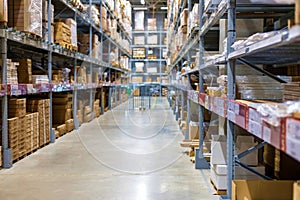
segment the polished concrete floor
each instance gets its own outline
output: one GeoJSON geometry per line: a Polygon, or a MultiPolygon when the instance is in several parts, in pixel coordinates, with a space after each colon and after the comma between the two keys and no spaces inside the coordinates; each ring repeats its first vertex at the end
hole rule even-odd
{"type": "Polygon", "coordinates": [[[74,131],[56,140],[56,142],[19,161],[10,169],[1,169],[0,174],[0,200],[7,200],[64,200],[68,199],[73,200],[120,199],[131,200],[186,199],[195,199],[202,200],[217,199],[209,183],[209,170],[195,170],[193,165],[178,143],[183,139],[174,116],[164,99],[162,102],[155,102],[155,109],[143,111],[126,109],[128,105],[124,104],[87,124],[82,125],[78,131],[74,131]]]}

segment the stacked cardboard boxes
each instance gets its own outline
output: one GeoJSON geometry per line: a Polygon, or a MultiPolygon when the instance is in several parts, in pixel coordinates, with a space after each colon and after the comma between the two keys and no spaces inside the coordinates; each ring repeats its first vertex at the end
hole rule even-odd
{"type": "Polygon", "coordinates": [[[42,0],[12,0],[8,1],[8,26],[16,28],[17,30],[32,34],[42,38],[42,0]]]}
{"type": "Polygon", "coordinates": [[[70,119],[65,122],[66,126],[66,131],[68,132],[72,132],[70,131],[74,130],[74,120],[72,119],[70,119]]]}
{"type": "Polygon", "coordinates": [[[8,13],[7,4],[7,0],[1,0],[0,3],[0,23],[3,23],[3,25],[6,25],[8,21],[8,13]]]}
{"type": "Polygon", "coordinates": [[[70,27],[63,22],[55,22],[54,25],[54,42],[67,49],[72,49],[71,38],[71,31],[70,27]]]}
{"type": "Polygon", "coordinates": [[[18,157],[24,156],[26,152],[25,143],[25,139],[26,127],[24,126],[25,122],[26,108],[26,99],[10,99],[9,102],[9,110],[8,115],[10,118],[14,118],[17,117],[17,143],[18,155],[14,155],[15,158],[18,157]]]}
{"type": "Polygon", "coordinates": [[[55,125],[57,125],[66,124],[64,123],[72,118],[72,100],[73,96],[72,94],[60,93],[54,93],[53,96],[53,104],[52,108],[53,114],[53,124],[55,125]]]}
{"type": "Polygon", "coordinates": [[[71,18],[64,18],[62,19],[58,19],[57,22],[62,22],[66,24],[69,28],[71,33],[70,34],[72,49],[77,51],[78,50],[77,41],[77,25],[76,21],[71,18]]]}
{"type": "Polygon", "coordinates": [[[50,142],[50,100],[48,99],[32,99],[27,101],[27,111],[30,112],[38,112],[39,120],[39,146],[42,146],[50,142]]]}
{"type": "MultiPolygon", "coordinates": [[[[12,60],[8,59],[7,60],[7,83],[10,84],[18,84],[18,75],[17,71],[19,64],[18,62],[12,62],[12,60]]],[[[2,63],[1,61],[0,63],[2,63]]]]}
{"type": "Polygon", "coordinates": [[[84,109],[84,122],[90,122],[92,119],[92,108],[89,106],[85,106],[84,109]]]}
{"type": "Polygon", "coordinates": [[[34,112],[36,113],[31,113],[26,115],[25,118],[25,125],[26,129],[25,136],[25,143],[26,153],[29,153],[39,148],[39,116],[38,112],[34,112]]]}
{"type": "Polygon", "coordinates": [[[96,100],[95,100],[93,105],[94,111],[94,113],[95,117],[99,117],[101,115],[100,100],[98,99],[96,100]]]}
{"type": "Polygon", "coordinates": [[[14,117],[7,120],[8,122],[8,145],[10,149],[11,147],[12,153],[12,160],[15,160],[19,158],[18,141],[18,117],[14,117]]]}
{"type": "MultiPolygon", "coordinates": [[[[78,35],[78,51],[81,53],[88,55],[90,54],[89,50],[90,42],[90,38],[89,34],[85,34],[81,33],[79,34],[78,35]]],[[[94,58],[98,58],[99,57],[100,49],[100,44],[99,39],[97,35],[93,34],[92,37],[92,55],[94,58]]]]}
{"type": "Polygon", "coordinates": [[[19,59],[15,60],[12,61],[14,61],[18,63],[20,64],[17,67],[18,83],[31,84],[32,82],[32,63],[31,59],[19,59]]]}

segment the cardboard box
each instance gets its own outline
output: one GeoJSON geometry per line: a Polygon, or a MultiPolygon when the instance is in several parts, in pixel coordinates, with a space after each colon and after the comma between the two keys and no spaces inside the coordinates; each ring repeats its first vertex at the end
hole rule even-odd
{"type": "Polygon", "coordinates": [[[134,39],[134,44],[137,45],[145,45],[145,36],[135,36],[134,39]]]}
{"type": "Polygon", "coordinates": [[[7,0],[0,0],[0,22],[6,22],[7,24],[8,20],[8,13],[7,0]]]}
{"type": "Polygon", "coordinates": [[[292,200],[293,190],[293,181],[278,181],[262,180],[258,181],[252,180],[235,180],[233,181],[232,182],[232,200],[255,200],[259,199],[268,200],[292,200]]]}
{"type": "Polygon", "coordinates": [[[300,182],[299,181],[295,183],[293,185],[293,200],[300,200],[300,182]]]}
{"type": "Polygon", "coordinates": [[[135,11],[135,16],[134,20],[135,24],[135,30],[144,30],[144,11],[137,11],[136,13],[135,11]]]}
{"type": "Polygon", "coordinates": [[[154,18],[148,18],[148,29],[149,31],[153,30],[157,30],[156,21],[156,19],[154,18]]]}
{"type": "Polygon", "coordinates": [[[12,0],[8,1],[8,10],[9,8],[8,17],[8,26],[13,27],[14,27],[18,30],[26,32],[42,37],[42,0],[12,0]]]}
{"type": "Polygon", "coordinates": [[[227,141],[226,136],[222,135],[212,135],[211,155],[211,164],[225,165],[227,160],[227,141]]]}
{"type": "MultiPolygon", "coordinates": [[[[263,132],[262,137],[263,135],[263,140],[271,144],[278,149],[282,148],[281,147],[281,137],[283,130],[284,125],[276,127],[264,121],[263,120],[262,127],[263,132]]],[[[283,122],[283,120],[281,124],[285,124],[283,122]]]]}
{"type": "Polygon", "coordinates": [[[300,120],[292,118],[288,118],[286,121],[286,130],[285,137],[282,137],[282,141],[283,145],[285,143],[284,147],[282,149],[287,152],[286,153],[290,155],[297,160],[300,161],[300,150],[299,152],[300,146],[300,137],[299,139],[300,133],[300,120]]]}
{"type": "Polygon", "coordinates": [[[215,187],[219,190],[226,190],[227,188],[227,165],[211,165],[210,172],[210,176],[211,180],[214,184],[215,187]]]}
{"type": "Polygon", "coordinates": [[[181,22],[181,26],[187,26],[188,22],[187,24],[188,20],[188,9],[186,9],[188,8],[184,9],[180,15],[181,22]]]}
{"type": "Polygon", "coordinates": [[[148,45],[157,45],[158,43],[158,35],[150,35],[147,37],[147,41],[148,45]]]}
{"type": "Polygon", "coordinates": [[[197,122],[192,122],[192,120],[189,124],[189,139],[199,139],[199,123],[197,122]]]}

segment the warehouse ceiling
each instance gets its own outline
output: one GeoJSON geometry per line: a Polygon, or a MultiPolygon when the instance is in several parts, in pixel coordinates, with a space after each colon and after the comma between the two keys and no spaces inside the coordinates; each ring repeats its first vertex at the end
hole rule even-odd
{"type": "Polygon", "coordinates": [[[167,6],[167,1],[165,0],[129,0],[131,3],[134,9],[135,8],[147,7],[149,11],[154,11],[152,10],[158,11],[162,11],[166,12],[166,10],[160,8],[163,8],[161,7],[166,8],[167,6]]]}

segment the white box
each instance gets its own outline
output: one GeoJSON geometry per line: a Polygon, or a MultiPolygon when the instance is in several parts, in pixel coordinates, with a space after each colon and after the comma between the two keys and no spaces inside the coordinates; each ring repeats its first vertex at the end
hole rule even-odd
{"type": "Polygon", "coordinates": [[[149,67],[148,69],[147,67],[147,72],[150,73],[157,73],[157,68],[155,67],[149,67]]]}
{"type": "Polygon", "coordinates": [[[197,122],[192,122],[192,120],[189,124],[189,139],[198,139],[199,137],[199,123],[197,122]]]}
{"type": "Polygon", "coordinates": [[[136,71],[137,73],[141,73],[144,72],[144,63],[142,62],[137,62],[135,63],[136,71]]]}
{"type": "Polygon", "coordinates": [[[135,20],[134,18],[135,22],[135,30],[144,30],[144,11],[136,11],[135,14],[135,20]]]}
{"type": "Polygon", "coordinates": [[[135,45],[145,45],[145,36],[136,36],[135,35],[134,40],[135,45]]]}
{"type": "Polygon", "coordinates": [[[156,35],[150,35],[149,37],[148,35],[147,41],[148,39],[148,44],[151,45],[157,45],[158,43],[158,36],[156,35]]]}
{"type": "Polygon", "coordinates": [[[227,149],[226,136],[222,135],[212,135],[211,153],[211,164],[225,165],[227,160],[227,149]]]}
{"type": "Polygon", "coordinates": [[[227,165],[211,165],[210,174],[211,181],[213,182],[215,187],[219,190],[226,190],[227,188],[227,165]]]}

